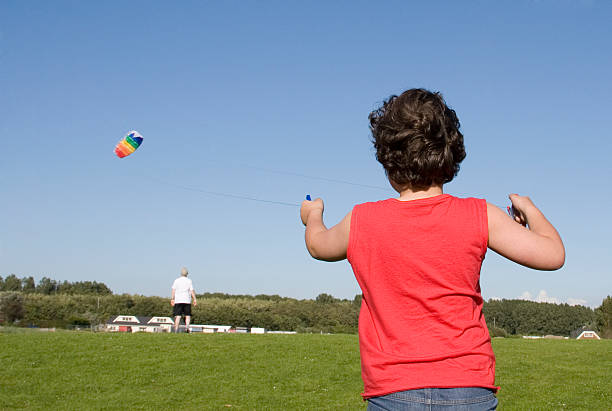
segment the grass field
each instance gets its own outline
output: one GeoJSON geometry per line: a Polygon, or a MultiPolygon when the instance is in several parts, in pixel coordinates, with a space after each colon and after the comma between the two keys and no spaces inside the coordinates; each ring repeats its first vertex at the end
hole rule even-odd
{"type": "MultiPolygon", "coordinates": [[[[81,332],[61,332],[51,333],[14,330],[0,333],[0,409],[238,409],[243,410],[288,409],[310,410],[319,409],[365,409],[360,396],[361,386],[357,337],[353,335],[265,335],[97,334],[81,332]]],[[[591,341],[496,339],[493,343],[498,360],[497,384],[502,386],[499,396],[501,409],[610,409],[612,402],[612,341],[591,341]]]]}

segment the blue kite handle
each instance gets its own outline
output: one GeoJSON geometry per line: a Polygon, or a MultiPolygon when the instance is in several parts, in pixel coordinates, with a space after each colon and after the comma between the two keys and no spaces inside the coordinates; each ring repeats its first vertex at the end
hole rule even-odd
{"type": "Polygon", "coordinates": [[[312,201],[311,198],[312,197],[308,194],[307,196],[306,194],[306,200],[308,201],[312,201]]]}
{"type": "Polygon", "coordinates": [[[515,210],[513,206],[512,205],[507,207],[507,211],[511,218],[512,216],[513,220],[516,216],[515,210]]]}

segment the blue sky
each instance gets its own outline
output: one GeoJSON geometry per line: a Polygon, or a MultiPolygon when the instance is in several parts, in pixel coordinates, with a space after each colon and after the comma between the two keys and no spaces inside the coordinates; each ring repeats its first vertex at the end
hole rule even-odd
{"type": "Polygon", "coordinates": [[[3,0],[0,7],[0,136],[3,156],[0,165],[0,274],[106,282],[114,291],[165,296],[181,266],[188,266],[198,292],[261,293],[310,298],[324,292],[349,299],[359,292],[348,263],[317,263],[306,254],[297,208],[208,195],[195,190],[206,190],[292,203],[300,202],[306,192],[325,198],[327,223],[333,224],[358,203],[392,196],[369,142],[367,114],[389,95],[414,86],[440,90],[460,117],[468,154],[457,179],[445,188],[451,195],[483,197],[503,207],[510,191],[531,196],[560,231],[567,247],[566,267],[556,272],[538,272],[515,265],[489,252],[482,269],[483,296],[581,302],[596,307],[612,290],[610,190],[612,139],[610,128],[612,53],[612,6],[605,1],[441,2],[202,2],[56,2],[3,0]],[[144,135],[143,145],[133,156],[120,160],[111,153],[118,140],[133,128],[144,135]],[[370,188],[297,176],[292,173],[382,187],[370,188]]]}

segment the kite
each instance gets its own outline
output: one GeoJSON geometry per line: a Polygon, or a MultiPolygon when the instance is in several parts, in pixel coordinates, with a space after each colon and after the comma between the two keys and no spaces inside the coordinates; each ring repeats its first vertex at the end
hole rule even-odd
{"type": "Polygon", "coordinates": [[[122,158],[127,156],[131,154],[142,144],[143,138],[137,131],[130,131],[115,147],[114,152],[118,157],[122,158]]]}

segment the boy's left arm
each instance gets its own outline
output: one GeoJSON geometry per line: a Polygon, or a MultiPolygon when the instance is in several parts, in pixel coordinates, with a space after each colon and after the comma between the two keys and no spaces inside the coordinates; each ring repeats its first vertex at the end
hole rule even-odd
{"type": "Polygon", "coordinates": [[[313,258],[324,261],[339,261],[346,258],[348,249],[351,217],[351,211],[346,215],[341,222],[328,230],[324,224],[323,217],[324,205],[322,199],[316,199],[312,201],[303,201],[300,213],[302,221],[306,228],[305,238],[307,249],[313,258]]]}

